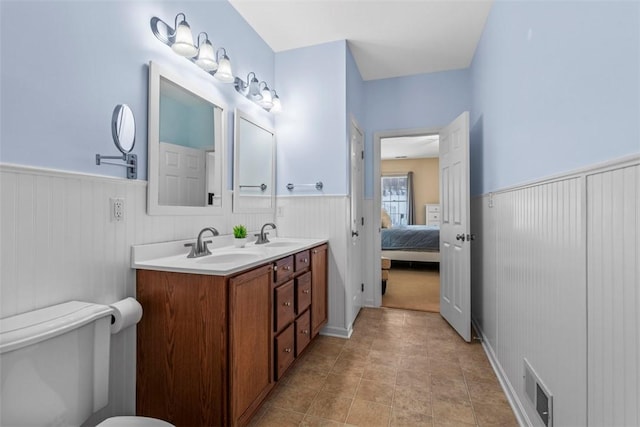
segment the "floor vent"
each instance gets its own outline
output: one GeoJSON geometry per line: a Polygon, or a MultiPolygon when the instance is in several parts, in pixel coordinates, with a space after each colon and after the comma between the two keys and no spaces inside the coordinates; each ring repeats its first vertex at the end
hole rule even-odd
{"type": "Polygon", "coordinates": [[[552,403],[553,397],[546,386],[543,383],[525,357],[524,362],[524,375],[525,393],[531,404],[532,404],[544,425],[548,427],[552,427],[552,403]]]}

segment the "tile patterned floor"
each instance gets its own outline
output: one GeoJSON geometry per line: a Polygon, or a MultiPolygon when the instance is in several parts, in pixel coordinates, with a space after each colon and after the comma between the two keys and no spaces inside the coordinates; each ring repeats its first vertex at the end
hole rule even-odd
{"type": "Polygon", "coordinates": [[[320,336],[279,382],[250,424],[255,427],[284,426],[518,426],[517,422],[482,348],[479,343],[466,344],[438,314],[386,308],[377,309],[366,308],[358,315],[351,340],[320,336]]]}

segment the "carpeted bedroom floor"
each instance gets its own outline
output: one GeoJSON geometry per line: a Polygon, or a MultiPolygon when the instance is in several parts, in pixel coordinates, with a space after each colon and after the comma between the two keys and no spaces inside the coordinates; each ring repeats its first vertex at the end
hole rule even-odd
{"type": "Polygon", "coordinates": [[[387,307],[432,312],[439,312],[440,288],[438,264],[423,264],[416,268],[409,268],[409,266],[403,265],[398,266],[394,263],[389,272],[389,279],[387,283],[386,293],[382,296],[382,306],[387,307]]]}

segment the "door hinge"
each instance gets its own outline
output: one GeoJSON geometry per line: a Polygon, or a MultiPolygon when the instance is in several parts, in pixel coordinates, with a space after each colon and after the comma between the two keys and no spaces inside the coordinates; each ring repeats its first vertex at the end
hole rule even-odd
{"type": "Polygon", "coordinates": [[[361,217],[361,225],[364,226],[364,217],[361,217]]]}
{"type": "Polygon", "coordinates": [[[361,292],[364,292],[364,283],[361,283],[361,292]]]}
{"type": "Polygon", "coordinates": [[[361,154],[361,158],[364,159],[364,152],[362,149],[361,154]]]}

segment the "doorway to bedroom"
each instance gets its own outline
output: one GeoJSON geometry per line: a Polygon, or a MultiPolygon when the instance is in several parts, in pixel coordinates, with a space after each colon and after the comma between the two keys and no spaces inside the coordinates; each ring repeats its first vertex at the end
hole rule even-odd
{"type": "Polygon", "coordinates": [[[407,136],[391,136],[380,139],[380,158],[381,242],[383,292],[381,306],[432,312],[440,312],[439,235],[440,216],[439,177],[439,136],[435,131],[407,136]]]}

